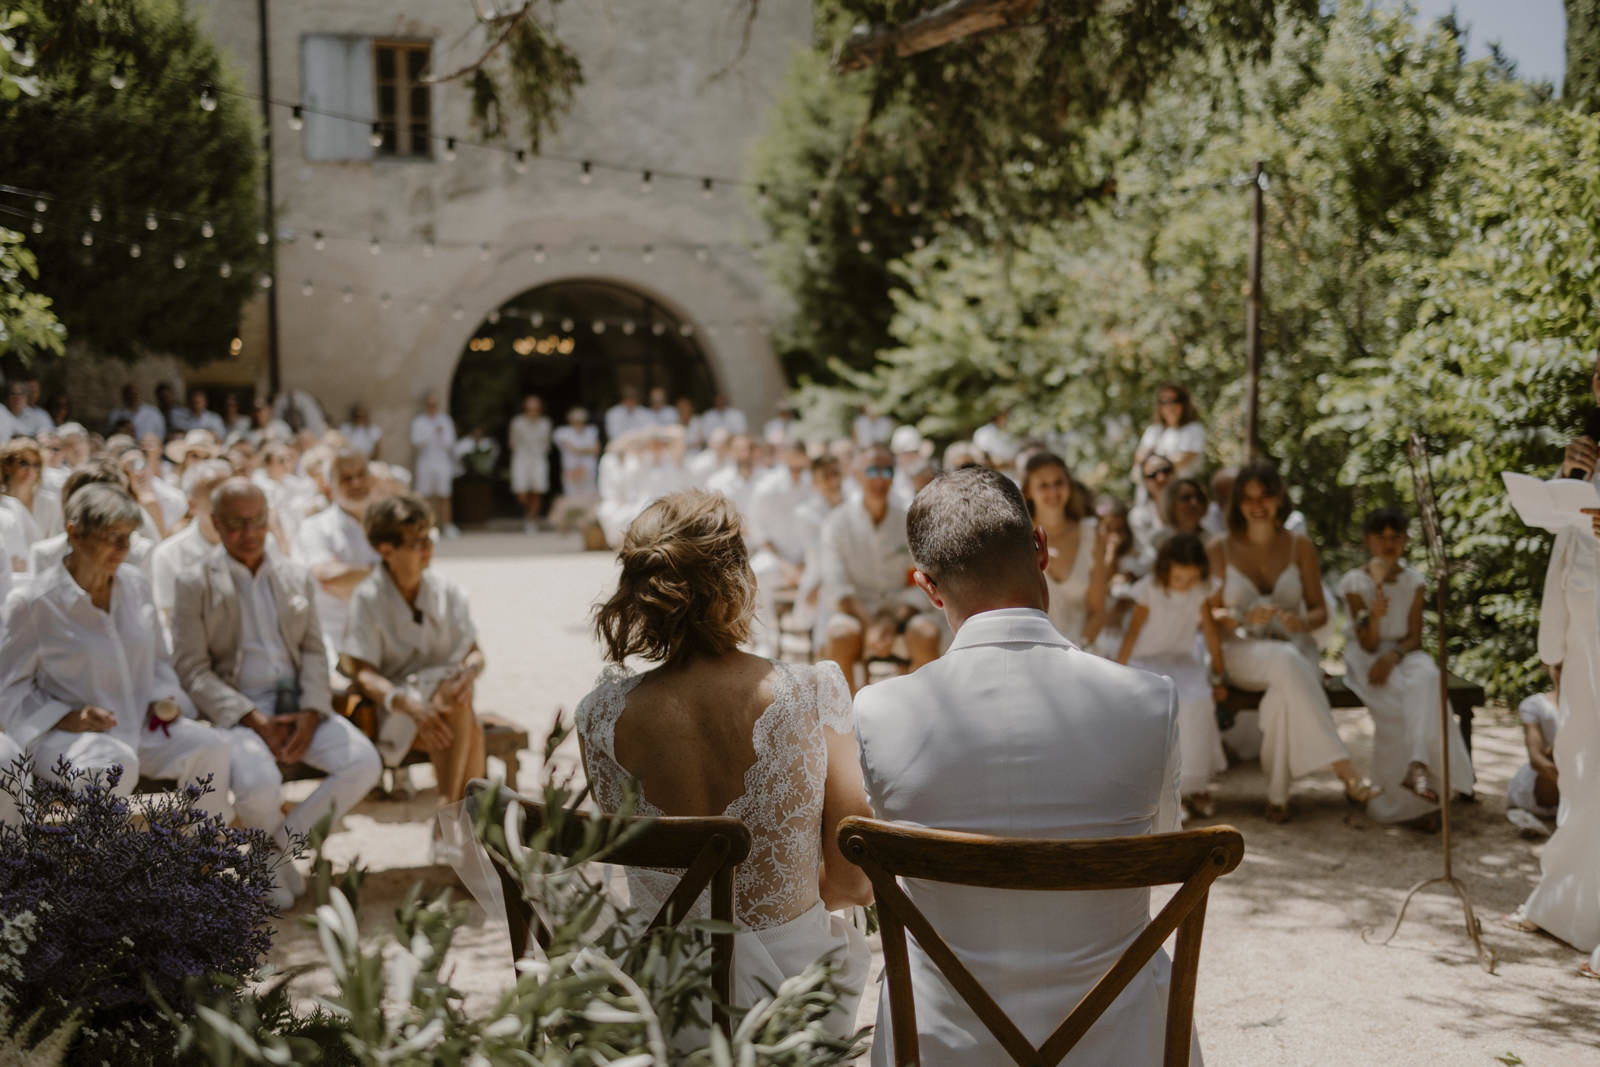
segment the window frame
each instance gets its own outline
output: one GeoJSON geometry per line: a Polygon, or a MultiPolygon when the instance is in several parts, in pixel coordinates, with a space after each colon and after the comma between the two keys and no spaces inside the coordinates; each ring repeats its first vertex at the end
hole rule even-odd
{"type": "Polygon", "coordinates": [[[371,39],[372,57],[372,94],[374,119],[384,137],[384,144],[374,149],[373,160],[390,162],[435,161],[433,110],[434,106],[434,86],[415,84],[409,71],[408,58],[419,51],[426,57],[422,69],[427,69],[431,62],[432,40],[423,38],[371,37],[371,39]],[[412,93],[419,87],[427,92],[427,112],[419,123],[411,110],[412,93]],[[414,127],[422,125],[425,151],[400,151],[403,135],[413,146],[415,141],[414,127]],[[380,53],[390,50],[394,58],[393,79],[383,79],[381,72],[380,53]],[[393,87],[395,107],[392,117],[384,114],[382,106],[382,89],[393,87]]]}

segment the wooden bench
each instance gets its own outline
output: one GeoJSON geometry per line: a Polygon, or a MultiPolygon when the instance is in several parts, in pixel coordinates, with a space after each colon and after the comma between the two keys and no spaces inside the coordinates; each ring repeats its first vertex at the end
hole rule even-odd
{"type": "MultiPolygon", "coordinates": [[[[1471,730],[1475,707],[1485,703],[1484,686],[1451,673],[1448,682],[1448,696],[1469,754],[1472,748],[1471,730]]],[[[1230,685],[1227,699],[1217,704],[1217,716],[1220,728],[1226,730],[1231,727],[1238,712],[1258,709],[1262,692],[1243,689],[1230,685]]],[[[1365,706],[1359,696],[1349,688],[1342,675],[1324,677],[1324,687],[1332,708],[1359,708],[1365,706]]]]}

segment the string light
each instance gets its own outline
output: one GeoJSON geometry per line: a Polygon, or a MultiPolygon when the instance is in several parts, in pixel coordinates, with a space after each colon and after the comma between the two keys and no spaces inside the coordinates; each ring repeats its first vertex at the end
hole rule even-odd
{"type": "Polygon", "coordinates": [[[653,191],[654,185],[652,172],[647,169],[642,172],[640,187],[640,192],[644,194],[649,194],[653,191]]]}
{"type": "Polygon", "coordinates": [[[542,312],[536,311],[530,314],[529,321],[533,326],[537,327],[543,325],[544,317],[542,312]]]}
{"type": "Polygon", "coordinates": [[[636,325],[633,320],[629,319],[623,322],[621,329],[625,336],[632,336],[636,330],[636,325]]]}
{"type": "Polygon", "coordinates": [[[320,252],[326,248],[326,239],[324,234],[320,229],[313,232],[313,249],[320,252]]]}
{"type": "Polygon", "coordinates": [[[681,336],[685,337],[689,337],[693,335],[694,329],[692,325],[688,322],[681,324],[679,331],[681,336]]]}
{"type": "Polygon", "coordinates": [[[211,220],[206,220],[201,223],[200,232],[203,238],[210,239],[214,236],[215,231],[211,220]]]}
{"type": "Polygon", "coordinates": [[[139,243],[132,243],[129,247],[129,254],[131,258],[137,259],[141,257],[143,251],[139,243]]]}
{"type": "Polygon", "coordinates": [[[370,240],[368,248],[370,254],[377,257],[381,252],[381,245],[378,237],[375,234],[370,240]]]}
{"type": "Polygon", "coordinates": [[[238,337],[234,337],[230,342],[229,347],[229,355],[235,358],[241,354],[243,345],[242,339],[238,337]]]}
{"type": "Polygon", "coordinates": [[[447,162],[453,162],[457,159],[456,138],[452,136],[446,138],[442,156],[443,160],[447,162]]]}
{"type": "Polygon", "coordinates": [[[533,258],[536,263],[543,263],[546,259],[546,252],[542,244],[535,244],[533,251],[533,258]]]}
{"type": "Polygon", "coordinates": [[[707,200],[711,199],[714,194],[714,182],[712,178],[707,177],[702,179],[702,198],[707,200]]]}
{"type": "Polygon", "coordinates": [[[208,82],[202,86],[199,97],[200,108],[208,113],[216,111],[217,103],[214,84],[208,82]]]}
{"type": "Polygon", "coordinates": [[[912,237],[911,241],[913,248],[920,250],[925,247],[926,241],[924,237],[920,234],[917,234],[912,237]]]}
{"type": "Polygon", "coordinates": [[[30,229],[33,234],[38,235],[44,233],[44,226],[41,220],[35,218],[30,225],[30,229]]]}
{"type": "Polygon", "coordinates": [[[377,149],[381,148],[384,142],[384,135],[379,122],[371,122],[368,138],[369,145],[373,148],[377,149]]]}
{"type": "Polygon", "coordinates": [[[260,287],[265,290],[273,288],[274,280],[272,275],[264,273],[258,279],[260,287]]]}
{"type": "Polygon", "coordinates": [[[863,215],[868,214],[871,210],[871,203],[863,198],[858,200],[855,206],[857,213],[863,215]]]}
{"type": "Polygon", "coordinates": [[[42,215],[48,211],[48,203],[43,199],[35,199],[33,206],[35,212],[42,215]]]}
{"type": "Polygon", "coordinates": [[[923,204],[919,201],[912,201],[907,207],[908,213],[914,216],[920,215],[923,210],[923,204]]]}
{"type": "Polygon", "coordinates": [[[81,242],[85,247],[92,246],[94,242],[94,237],[92,233],[86,230],[82,235],[81,242]]]}
{"type": "Polygon", "coordinates": [[[597,335],[605,334],[606,326],[604,320],[595,320],[591,325],[592,330],[597,335]]]}
{"type": "Polygon", "coordinates": [[[574,321],[570,318],[562,318],[560,325],[561,332],[570,333],[574,328],[574,321]]]}
{"type": "Polygon", "coordinates": [[[592,172],[592,163],[587,160],[581,161],[579,180],[581,184],[586,185],[591,184],[593,179],[592,172]]]}
{"type": "Polygon", "coordinates": [[[485,318],[490,325],[498,324],[501,318],[501,315],[498,309],[492,309],[485,318]]]}
{"type": "Polygon", "coordinates": [[[256,241],[258,245],[265,246],[269,244],[271,239],[269,233],[264,230],[259,230],[256,235],[256,241]]]}
{"type": "Polygon", "coordinates": [[[97,202],[91,205],[89,212],[89,216],[92,222],[97,223],[101,222],[103,218],[101,206],[97,202]]]}
{"type": "Polygon", "coordinates": [[[662,322],[658,321],[652,324],[651,329],[651,333],[657,337],[663,336],[666,331],[666,324],[662,322]]]}
{"type": "Polygon", "coordinates": [[[302,105],[294,105],[291,110],[291,114],[288,123],[291,130],[296,131],[301,131],[304,127],[304,117],[302,105]]]}
{"type": "Polygon", "coordinates": [[[113,90],[120,91],[126,87],[127,81],[126,66],[119,61],[114,68],[108,79],[109,85],[113,90]]]}
{"type": "Polygon", "coordinates": [[[219,265],[218,272],[220,277],[224,279],[230,278],[232,274],[232,269],[231,265],[228,261],[224,261],[219,265]]]}
{"type": "Polygon", "coordinates": [[[187,265],[187,261],[182,253],[176,253],[173,258],[173,267],[178,270],[183,270],[187,265]]]}
{"type": "Polygon", "coordinates": [[[873,250],[873,245],[871,241],[864,238],[858,242],[857,247],[859,252],[864,255],[870,254],[873,250]]]}

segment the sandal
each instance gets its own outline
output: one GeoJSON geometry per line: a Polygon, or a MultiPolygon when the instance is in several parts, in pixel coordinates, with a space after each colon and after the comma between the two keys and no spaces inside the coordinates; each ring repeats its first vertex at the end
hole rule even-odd
{"type": "Polygon", "coordinates": [[[1290,821],[1291,817],[1290,807],[1287,803],[1279,805],[1269,803],[1266,807],[1264,814],[1265,821],[1274,824],[1282,824],[1290,821]]]}
{"type": "Polygon", "coordinates": [[[1580,966],[1578,973],[1580,977],[1592,980],[1600,980],[1600,972],[1591,967],[1589,963],[1586,962],[1580,966]]]}
{"type": "Polygon", "coordinates": [[[1198,818],[1211,818],[1215,816],[1216,810],[1216,804],[1213,795],[1208,792],[1203,792],[1184,796],[1183,801],[1193,815],[1198,818]]]}
{"type": "Polygon", "coordinates": [[[1531,933],[1540,932],[1541,928],[1535,923],[1527,918],[1520,909],[1514,912],[1503,914],[1500,918],[1501,924],[1520,932],[1531,933]]]}
{"type": "Polygon", "coordinates": [[[1364,806],[1373,798],[1382,793],[1382,787],[1376,785],[1366,778],[1345,780],[1344,785],[1344,794],[1347,801],[1354,806],[1364,806]]]}
{"type": "Polygon", "coordinates": [[[1414,761],[1409,766],[1401,783],[1404,788],[1426,801],[1438,804],[1439,798],[1437,793],[1430,784],[1427,768],[1424,764],[1414,761]]]}

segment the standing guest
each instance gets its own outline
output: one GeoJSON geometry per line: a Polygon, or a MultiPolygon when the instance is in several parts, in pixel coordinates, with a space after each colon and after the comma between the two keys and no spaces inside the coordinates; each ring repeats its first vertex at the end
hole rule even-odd
{"type": "Polygon", "coordinates": [[[211,549],[221,542],[211,514],[211,496],[216,487],[233,476],[234,472],[226,460],[214,459],[193,465],[184,474],[181,487],[187,499],[189,522],[183,528],[156,546],[151,557],[152,588],[154,599],[169,634],[171,631],[178,576],[194,572],[211,549]]]}
{"type": "Polygon", "coordinates": [[[1229,508],[1229,534],[1208,545],[1209,565],[1222,582],[1209,603],[1224,633],[1227,681],[1242,688],[1263,692],[1259,707],[1262,767],[1267,779],[1266,819],[1277,824],[1288,820],[1291,782],[1323,766],[1330,766],[1343,783],[1345,796],[1352,804],[1365,805],[1381,791],[1357,771],[1334,725],[1311,634],[1328,616],[1316,548],[1308,539],[1283,528],[1290,507],[1283,481],[1274,465],[1259,460],[1241,469],[1229,508]]]}
{"type": "MultiPolygon", "coordinates": [[[[1346,574],[1337,586],[1355,621],[1353,639],[1345,645],[1346,682],[1368,710],[1375,725],[1373,778],[1384,790],[1367,805],[1368,815],[1380,822],[1393,823],[1423,820],[1424,829],[1437,826],[1440,789],[1437,773],[1440,753],[1440,678],[1435,660],[1421,649],[1426,582],[1422,575],[1402,562],[1407,540],[1407,522],[1403,512],[1388,507],[1374,510],[1363,522],[1363,540],[1370,558],[1366,564],[1346,574]]],[[[1447,729],[1451,786],[1460,795],[1472,795],[1475,779],[1471,761],[1459,730],[1447,729]]]]}
{"type": "MultiPolygon", "coordinates": [[[[8,387],[6,395],[6,403],[0,406],[0,441],[8,440],[24,433],[21,424],[12,411],[10,396],[10,388],[8,387]]],[[[20,383],[16,383],[18,388],[21,388],[20,383]]]]}
{"type": "Polygon", "coordinates": [[[667,390],[660,387],[653,387],[649,393],[649,413],[655,426],[672,426],[677,424],[678,420],[676,408],[669,404],[667,390]]]}
{"type": "Polygon", "coordinates": [[[463,589],[431,570],[433,514],[419,496],[405,492],[370,504],[362,521],[370,545],[382,559],[351,596],[349,620],[340,641],[341,669],[386,715],[379,727],[379,750],[388,764],[394,767],[413,745],[428,753],[436,775],[440,806],[462,801],[468,781],[486,774],[483,728],[473,710],[474,682],[485,666],[463,589]]]}
{"type": "Polygon", "coordinates": [[[568,410],[566,424],[553,432],[552,438],[558,450],[562,473],[562,495],[565,502],[587,504],[593,501],[597,492],[596,471],[599,462],[600,444],[598,428],[588,423],[588,411],[580,406],[568,410]]]}
{"type": "Polygon", "coordinates": [[[62,757],[79,770],[123,769],[115,792],[130,796],[140,776],[177,780],[180,788],[209,779],[210,792],[199,801],[202,809],[228,820],[229,748],[226,737],[194,721],[194,711],[172,668],[147,579],[138,568],[126,565],[131,539],[142,518],[138,505],[126,492],[109,484],[83,486],[67,502],[66,534],[71,548],[64,560],[15,593],[8,604],[6,633],[0,641],[0,728],[34,760],[34,774],[49,777],[62,757]]]}
{"type": "Polygon", "coordinates": [[[1157,553],[1152,572],[1134,583],[1129,595],[1133,605],[1116,661],[1168,677],[1177,688],[1180,756],[1180,792],[1186,806],[1197,816],[1208,819],[1216,813],[1212,789],[1214,776],[1228,769],[1216,718],[1216,702],[1225,699],[1224,663],[1217,626],[1206,602],[1213,591],[1205,544],[1193,533],[1179,533],[1168,539],[1157,553]],[[1210,658],[1209,665],[1196,654],[1196,638],[1201,635],[1210,658]]]}
{"type": "Polygon", "coordinates": [[[488,436],[482,425],[474,425],[468,434],[457,440],[454,450],[457,461],[458,475],[469,474],[482,478],[491,478],[497,466],[501,451],[499,442],[488,436]]]}
{"type": "Polygon", "coordinates": [[[911,559],[906,537],[906,512],[892,501],[893,455],[886,446],[878,445],[858,452],[856,474],[862,493],[858,499],[848,499],[830,515],[822,527],[819,557],[821,584],[817,646],[825,650],[824,657],[838,664],[853,693],[856,689],[855,668],[865,658],[889,658],[902,638],[911,671],[937,659],[942,634],[938,622],[919,610],[924,603],[911,582],[911,559]]]}
{"type": "MultiPolygon", "coordinates": [[[[945,658],[915,673],[866,688],[856,697],[856,725],[867,794],[877,818],[952,831],[1012,837],[1070,839],[1168,832],[1179,828],[1177,706],[1171,681],[1117,665],[1074,648],[1049,622],[1042,574],[1049,557],[1017,486],[1001,471],[970,469],[944,474],[917,496],[907,524],[917,583],[957,634],[945,658]]],[[[1071,895],[1001,891],[905,880],[903,889],[1028,1041],[1039,1044],[1148,925],[1151,914],[1148,887],[1071,895]]],[[[1096,1021],[1071,1056],[1075,1063],[1113,1065],[1161,1063],[1170,966],[1166,953],[1158,951],[1096,1021]]],[[[1011,1058],[913,938],[908,947],[922,1062],[929,1064],[999,1064],[1011,1058]]],[[[877,1067],[895,1063],[886,995],[882,997],[871,1062],[877,1067]]],[[[1197,1039],[1191,1038],[1191,1062],[1199,1063],[1197,1039]]]]}
{"type": "Polygon", "coordinates": [[[45,408],[43,402],[41,381],[37,378],[33,377],[25,380],[27,391],[27,406],[19,420],[22,424],[23,431],[36,437],[55,430],[57,422],[45,408]]]}
{"type": "MultiPolygon", "coordinates": [[[[871,902],[870,883],[838,850],[837,826],[844,817],[869,813],[861,787],[846,682],[832,664],[793,667],[739,651],[750,638],[754,592],[739,516],[725,498],[694,490],[653,502],[629,527],[620,550],[621,574],[616,591],[594,616],[609,666],[577,710],[576,720],[585,771],[602,811],[617,812],[628,797],[628,782],[638,782],[638,813],[648,816],[733,816],[751,830],[751,855],[735,872],[734,1004],[748,1007],[831,951],[843,968],[841,1002],[821,1024],[831,1036],[844,1038],[854,1031],[855,1006],[870,963],[867,944],[853,923],[829,910],[871,902]],[[655,667],[636,674],[625,664],[638,659],[655,667]]],[[[657,888],[648,873],[629,872],[635,907],[655,911],[657,888]]]]}
{"type": "MultiPolygon", "coordinates": [[[[1600,657],[1600,541],[1587,530],[1569,526],[1557,533],[1545,580],[1538,633],[1539,656],[1555,680],[1561,728],[1552,749],[1559,782],[1558,826],[1540,855],[1541,877],[1538,885],[1509,920],[1522,929],[1542,929],[1590,956],[1579,971],[1587,978],[1600,978],[1600,851],[1594,847],[1600,833],[1600,657]]],[[[1598,443],[1582,435],[1568,443],[1559,472],[1562,477],[1583,477],[1600,485],[1598,443]]],[[[1590,381],[1595,403],[1600,406],[1600,362],[1598,358],[1590,381]]],[[[1600,531],[1600,514],[1590,510],[1594,530],[1600,531]]]]}
{"type": "Polygon", "coordinates": [[[1516,771],[1507,787],[1506,799],[1508,820],[1518,827],[1522,837],[1532,840],[1545,839],[1551,832],[1545,821],[1556,818],[1559,808],[1559,771],[1554,761],[1554,745],[1559,728],[1558,696],[1553,693],[1540,693],[1524,699],[1519,706],[1518,715],[1523,727],[1528,760],[1516,771]]]}
{"type": "Polygon", "coordinates": [[[604,417],[605,436],[608,444],[633,431],[652,427],[657,423],[649,410],[640,406],[637,388],[626,385],[621,388],[619,403],[608,409],[604,417]]]}
{"type": "MultiPolygon", "coordinates": [[[[93,460],[73,471],[68,477],[62,491],[63,498],[68,500],[85,486],[93,484],[109,485],[132,496],[132,487],[127,475],[117,463],[107,460],[93,460]]],[[[60,563],[73,550],[68,534],[64,531],[35,541],[30,549],[28,571],[36,577],[44,574],[60,563]]],[[[126,562],[142,570],[148,581],[151,573],[151,558],[154,549],[159,542],[157,529],[152,519],[140,508],[140,526],[133,531],[126,562]]]]}
{"type": "Polygon", "coordinates": [[[729,406],[729,400],[725,393],[719,391],[715,394],[712,407],[700,416],[704,433],[708,436],[718,429],[723,429],[732,435],[749,434],[748,423],[743,412],[729,406]]]}
{"type": "Polygon", "coordinates": [[[32,508],[39,485],[43,462],[42,452],[36,441],[26,437],[9,439],[0,446],[0,504],[16,521],[14,527],[8,527],[6,546],[13,570],[25,570],[31,545],[42,539],[43,535],[32,508]],[[25,566],[19,568],[15,564],[20,557],[25,566]]]}
{"type": "Polygon", "coordinates": [[[134,384],[122,386],[120,406],[112,410],[108,418],[108,426],[113,429],[124,420],[131,422],[135,439],[141,439],[148,434],[154,434],[163,442],[166,435],[166,422],[164,416],[152,405],[141,402],[139,391],[134,384]]]}
{"type": "Polygon", "coordinates": [[[252,427],[251,417],[242,411],[237,394],[231,390],[224,395],[224,406],[221,418],[226,431],[223,437],[225,441],[244,437],[252,427]]]}
{"type": "Polygon", "coordinates": [[[182,432],[175,423],[183,417],[183,409],[177,405],[174,388],[167,382],[159,382],[155,388],[155,404],[164,421],[165,430],[163,441],[168,436],[182,432]]]}
{"type": "Polygon", "coordinates": [[[366,455],[369,460],[379,459],[382,428],[371,423],[368,409],[364,404],[356,403],[351,405],[348,420],[339,429],[347,444],[366,455]]]}
{"type": "Polygon", "coordinates": [[[1158,454],[1152,454],[1142,461],[1140,468],[1143,496],[1129,511],[1128,520],[1134,536],[1147,561],[1152,560],[1154,552],[1161,542],[1172,533],[1172,525],[1165,511],[1166,490],[1176,473],[1176,466],[1167,458],[1158,454]]]}
{"type": "Polygon", "coordinates": [[[973,444],[982,450],[996,469],[1011,470],[1021,448],[1021,441],[1008,430],[1010,409],[1001,409],[990,422],[973,433],[973,444]]]}
{"type": "Polygon", "coordinates": [[[679,396],[675,402],[674,408],[676,417],[674,424],[679,427],[684,436],[685,447],[692,452],[705,447],[705,433],[699,417],[694,410],[693,400],[686,396],[679,396]]]}
{"type": "Polygon", "coordinates": [[[449,415],[443,412],[438,394],[431,390],[424,395],[424,411],[413,418],[409,435],[416,454],[413,465],[416,491],[428,501],[435,515],[440,518],[442,534],[447,537],[459,537],[459,531],[451,521],[451,498],[455,461],[456,428],[449,415]]]}
{"type": "Polygon", "coordinates": [[[768,420],[763,429],[763,441],[774,447],[781,447],[796,440],[797,422],[793,405],[786,399],[779,404],[774,417],[768,420]]]}
{"type": "Polygon", "coordinates": [[[40,431],[31,425],[27,417],[28,409],[28,388],[25,380],[17,379],[8,383],[6,390],[6,400],[5,404],[7,420],[10,430],[8,436],[23,435],[37,438],[40,431]]]}
{"type": "MultiPolygon", "coordinates": [[[[238,817],[245,827],[263,831],[279,850],[287,850],[292,839],[306,836],[326,813],[338,820],[376,784],[383,768],[372,743],[345,716],[334,714],[324,642],[314,606],[315,583],[304,566],[267,555],[269,511],[265,494],[245,477],[232,477],[214,486],[206,507],[222,545],[208,551],[196,565],[178,574],[173,629],[174,667],[198,709],[231,743],[230,774],[238,817]],[[302,762],[326,774],[314,791],[284,815],[281,767],[302,762]]],[[[276,869],[279,892],[291,900],[305,891],[305,881],[286,857],[276,869]]]]}
{"type": "Polygon", "coordinates": [[[257,448],[263,448],[268,440],[289,441],[293,436],[293,432],[288,423],[276,417],[271,402],[264,399],[258,399],[252,404],[251,425],[248,436],[257,448]]]}
{"type": "Polygon", "coordinates": [[[367,459],[354,449],[346,448],[336,455],[332,464],[332,504],[301,522],[294,543],[294,558],[309,568],[316,583],[316,610],[331,657],[336,661],[338,640],[342,637],[353,592],[381,560],[368,541],[361,521],[373,489],[367,459]]]}
{"type": "Polygon", "coordinates": [[[169,419],[169,429],[184,432],[196,429],[210,430],[219,444],[227,435],[228,429],[222,418],[214,411],[209,410],[207,393],[201,386],[192,386],[189,391],[187,408],[177,409],[169,419]]]}
{"type": "Polygon", "coordinates": [[[511,450],[511,486],[524,510],[525,532],[535,532],[541,516],[543,499],[549,488],[549,456],[552,440],[551,421],[543,414],[541,398],[530,394],[524,398],[522,411],[511,420],[507,439],[511,450]]]}
{"type": "Polygon", "coordinates": [[[1035,522],[1045,533],[1049,563],[1043,574],[1049,593],[1048,613],[1061,634],[1080,647],[1092,648],[1103,626],[1109,575],[1098,541],[1098,524],[1094,516],[1093,501],[1078,489],[1063,459],[1047,451],[1032,454],[1023,467],[1022,492],[1035,522]]]}
{"type": "Polygon", "coordinates": [[[1145,461],[1152,456],[1160,456],[1169,461],[1179,476],[1197,475],[1203,462],[1206,440],[1205,427],[1187,389],[1175,382],[1167,382],[1158,389],[1152,421],[1142,434],[1134,456],[1135,470],[1142,470],[1145,461]]]}
{"type": "Polygon", "coordinates": [[[862,403],[858,409],[858,413],[852,423],[852,439],[857,449],[865,449],[873,445],[887,442],[894,429],[893,419],[880,413],[873,403],[862,403]]]}

